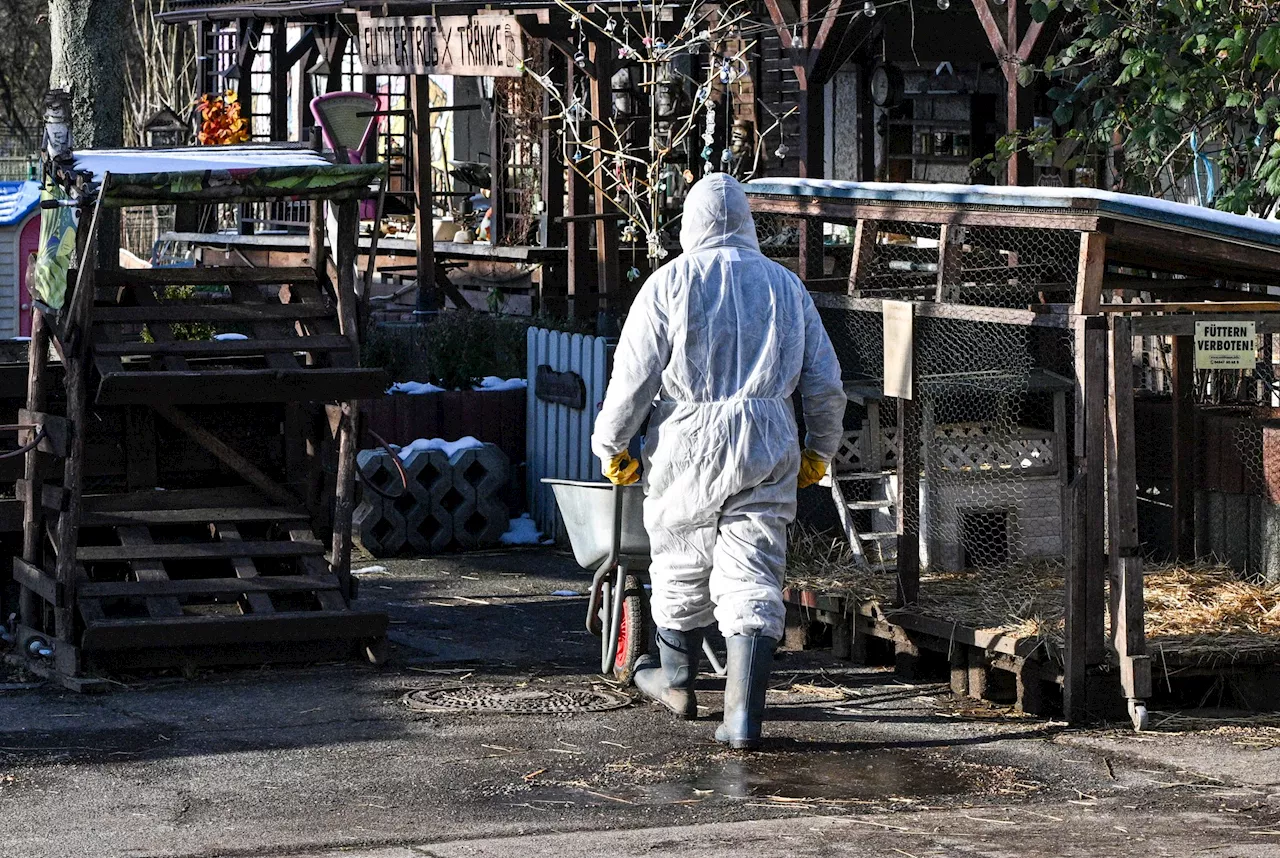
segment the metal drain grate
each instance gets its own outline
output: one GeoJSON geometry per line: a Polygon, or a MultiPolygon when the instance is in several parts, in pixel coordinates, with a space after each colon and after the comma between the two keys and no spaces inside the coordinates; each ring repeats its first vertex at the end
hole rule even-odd
{"type": "Polygon", "coordinates": [[[429,712],[462,711],[484,713],[527,714],[566,714],[580,712],[601,712],[625,707],[632,701],[627,696],[615,692],[600,690],[566,690],[484,687],[453,687],[441,689],[411,691],[403,697],[406,705],[414,711],[429,712]]]}

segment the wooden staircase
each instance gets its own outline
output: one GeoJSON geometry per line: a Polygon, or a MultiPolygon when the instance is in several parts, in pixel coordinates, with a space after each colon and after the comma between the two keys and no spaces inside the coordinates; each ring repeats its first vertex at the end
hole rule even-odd
{"type": "Polygon", "coordinates": [[[340,658],[354,651],[381,659],[387,625],[385,613],[355,609],[349,558],[357,401],[387,389],[385,372],[360,367],[350,283],[334,288],[310,268],[208,268],[90,271],[77,286],[94,297],[74,296],[57,329],[37,313],[25,422],[44,433],[28,457],[20,492],[25,501],[23,557],[15,560],[15,576],[22,588],[20,647],[52,650],[51,672],[71,687],[82,687],[94,671],[340,658]],[[95,426],[123,427],[107,440],[126,461],[124,492],[86,485],[85,438],[95,426]],[[161,429],[177,433],[217,462],[211,485],[201,488],[176,482],[161,429]],[[46,356],[51,338],[69,377],[63,409],[48,389],[46,356]],[[316,525],[333,527],[333,542],[322,541],[316,525]]]}

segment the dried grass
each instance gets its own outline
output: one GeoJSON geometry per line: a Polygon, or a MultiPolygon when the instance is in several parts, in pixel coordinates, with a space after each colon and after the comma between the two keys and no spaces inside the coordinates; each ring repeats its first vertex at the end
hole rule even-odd
{"type": "MultiPolygon", "coordinates": [[[[1144,571],[1145,619],[1147,638],[1156,653],[1229,659],[1263,650],[1280,650],[1280,584],[1243,579],[1225,564],[1147,564],[1144,571]]],[[[1043,641],[1059,653],[1063,642],[1064,610],[1064,568],[1057,562],[1028,562],[997,569],[922,574],[918,610],[927,615],[976,629],[999,631],[1015,637],[1043,641]]],[[[887,602],[896,590],[893,572],[876,571],[866,572],[856,569],[850,549],[844,540],[796,527],[791,536],[787,586],[863,601],[887,602]]]]}

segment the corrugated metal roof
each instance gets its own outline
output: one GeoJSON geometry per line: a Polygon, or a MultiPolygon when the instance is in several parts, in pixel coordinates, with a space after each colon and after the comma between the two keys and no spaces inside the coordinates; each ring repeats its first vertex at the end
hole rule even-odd
{"type": "Polygon", "coordinates": [[[20,182],[0,182],[0,227],[15,225],[25,218],[29,213],[38,208],[40,200],[40,186],[37,182],[24,181],[20,182]]]}

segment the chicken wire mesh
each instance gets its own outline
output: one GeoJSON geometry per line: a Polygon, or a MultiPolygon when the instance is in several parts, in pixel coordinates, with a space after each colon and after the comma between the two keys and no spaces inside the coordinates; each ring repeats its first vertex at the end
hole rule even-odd
{"type": "Polygon", "coordinates": [[[871,562],[887,563],[893,559],[893,540],[884,537],[897,528],[897,500],[908,499],[900,514],[906,528],[921,532],[921,566],[937,571],[1000,568],[1031,561],[1061,561],[1068,548],[1064,492],[1070,459],[1068,444],[1072,414],[1073,336],[1065,329],[1014,324],[1002,321],[923,317],[915,318],[915,396],[910,406],[882,396],[883,358],[883,319],[878,312],[822,308],[821,313],[853,395],[846,416],[845,436],[834,466],[843,501],[851,507],[851,521],[871,562]],[[896,484],[900,436],[904,445],[916,445],[920,501],[910,504],[911,492],[896,484]]]}

